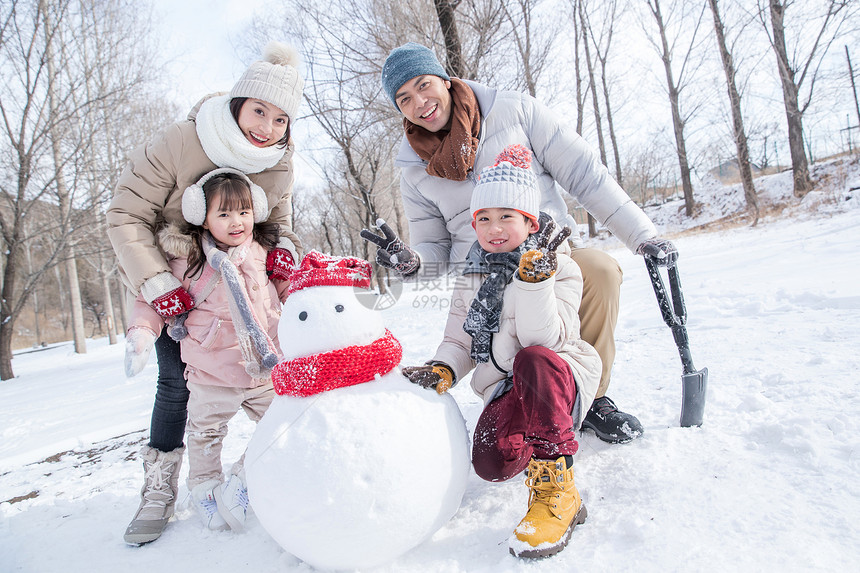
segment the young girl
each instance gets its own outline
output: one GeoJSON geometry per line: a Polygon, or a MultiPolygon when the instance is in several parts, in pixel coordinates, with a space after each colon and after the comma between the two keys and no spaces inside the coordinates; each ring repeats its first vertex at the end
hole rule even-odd
{"type": "MultiPolygon", "coordinates": [[[[231,169],[216,169],[185,191],[182,203],[183,214],[190,227],[183,230],[175,226],[168,226],[158,234],[159,247],[172,258],[169,263],[173,275],[194,296],[195,306],[184,321],[171,320],[170,335],[179,339],[189,392],[187,438],[189,473],[187,484],[195,506],[209,529],[243,528],[248,501],[241,459],[233,465],[229,480],[222,484],[221,450],[228,423],[241,406],[251,420],[258,421],[275,396],[269,371],[277,361],[277,330],[281,305],[287,294],[287,281],[270,282],[266,272],[266,255],[278,242],[278,224],[261,221],[268,211],[264,193],[241,172],[231,169]]],[[[164,318],[139,295],[135,305],[127,338],[154,341],[164,322],[164,318]]],[[[137,354],[132,344],[127,356],[129,374],[134,374],[145,365],[147,354],[145,350],[137,354]]]]}
{"type": "MultiPolygon", "coordinates": [[[[291,196],[294,177],[292,157],[295,148],[289,136],[302,95],[303,81],[297,70],[297,56],[293,48],[274,42],[265,47],[262,60],[253,63],[227,94],[207,96],[191,112],[186,120],[173,124],[153,140],[133,151],[128,164],[121,176],[107,213],[108,234],[118,258],[121,276],[130,293],[129,301],[139,293],[164,318],[185,313],[194,303],[171,270],[154,237],[165,227],[183,223],[181,205],[183,191],[215,168],[234,168],[248,175],[251,180],[264,189],[270,210],[255,216],[280,224],[280,238],[266,255],[267,269],[273,279],[286,279],[292,262],[299,260],[301,245],[291,229],[291,196]]],[[[159,371],[148,444],[140,450],[145,472],[140,504],[124,535],[125,541],[134,545],[157,540],[173,513],[177,493],[175,486],[183,456],[188,397],[179,345],[164,333],[155,342],[159,371]]]]}

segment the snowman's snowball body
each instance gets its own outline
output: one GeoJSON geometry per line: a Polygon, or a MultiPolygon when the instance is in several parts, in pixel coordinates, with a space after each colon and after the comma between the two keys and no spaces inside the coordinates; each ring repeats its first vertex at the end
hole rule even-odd
{"type": "MultiPolygon", "coordinates": [[[[470,465],[468,436],[463,418],[453,398],[413,385],[395,370],[368,382],[303,397],[276,396],[249,443],[245,463],[251,506],[264,528],[286,550],[319,569],[341,569],[373,566],[392,560],[429,538],[456,513],[466,487],[470,465]]],[[[369,343],[386,333],[379,314],[359,304],[351,288],[322,286],[300,290],[289,297],[284,307],[278,336],[287,359],[369,343]]]]}

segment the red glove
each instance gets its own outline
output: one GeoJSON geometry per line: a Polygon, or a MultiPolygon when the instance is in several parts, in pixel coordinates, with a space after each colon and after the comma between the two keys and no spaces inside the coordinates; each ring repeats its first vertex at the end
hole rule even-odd
{"type": "Polygon", "coordinates": [[[268,252],[266,263],[266,272],[270,279],[275,280],[289,280],[289,275],[294,265],[293,257],[289,251],[285,249],[277,247],[268,252]]]}
{"type": "Polygon", "coordinates": [[[160,316],[166,318],[178,315],[187,312],[193,308],[194,304],[192,297],[186,290],[181,287],[177,287],[171,291],[154,299],[150,304],[160,316]]]}

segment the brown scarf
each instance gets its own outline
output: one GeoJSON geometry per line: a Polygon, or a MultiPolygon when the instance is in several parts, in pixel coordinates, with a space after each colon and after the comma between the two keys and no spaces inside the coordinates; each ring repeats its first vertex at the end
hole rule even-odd
{"type": "Polygon", "coordinates": [[[457,181],[464,181],[474,166],[480,128],[480,111],[474,93],[468,85],[456,78],[452,78],[450,92],[452,99],[452,114],[450,131],[430,132],[404,118],[404,126],[407,139],[410,145],[420,158],[429,162],[426,170],[428,174],[442,178],[457,181]]]}

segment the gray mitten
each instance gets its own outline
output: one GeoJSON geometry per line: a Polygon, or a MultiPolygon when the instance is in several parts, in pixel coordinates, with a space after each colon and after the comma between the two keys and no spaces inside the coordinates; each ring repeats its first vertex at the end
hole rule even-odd
{"type": "Polygon", "coordinates": [[[671,267],[675,265],[679,255],[678,251],[672,242],[666,239],[652,238],[644,241],[638,247],[636,253],[650,258],[659,266],[671,267]]]}
{"type": "Polygon", "coordinates": [[[377,219],[377,225],[382,232],[382,236],[376,234],[367,229],[363,229],[359,234],[362,238],[378,246],[376,261],[381,266],[395,270],[405,278],[416,273],[420,265],[420,260],[416,252],[406,245],[386,223],[383,219],[377,219]]]}

